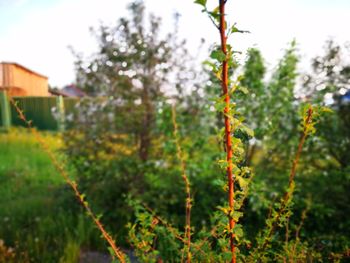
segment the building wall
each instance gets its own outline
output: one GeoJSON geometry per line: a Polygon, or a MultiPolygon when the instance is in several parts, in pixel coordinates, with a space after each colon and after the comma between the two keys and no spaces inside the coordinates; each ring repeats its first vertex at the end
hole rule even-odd
{"type": "Polygon", "coordinates": [[[22,66],[15,63],[0,63],[0,87],[7,90],[10,96],[49,96],[48,87],[48,81],[47,77],[43,76],[32,71],[22,66]]]}
{"type": "Polygon", "coordinates": [[[0,87],[4,86],[3,85],[3,65],[4,64],[0,63],[0,87]]]}

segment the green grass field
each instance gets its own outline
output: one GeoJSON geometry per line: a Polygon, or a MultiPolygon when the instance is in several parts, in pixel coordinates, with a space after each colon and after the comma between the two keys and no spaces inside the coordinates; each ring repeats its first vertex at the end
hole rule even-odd
{"type": "MultiPolygon", "coordinates": [[[[0,251],[0,262],[77,262],[80,246],[89,246],[91,241],[98,235],[88,219],[82,214],[79,206],[75,204],[74,198],[64,181],[56,171],[46,153],[42,151],[34,136],[23,129],[16,129],[6,133],[0,133],[0,238],[6,246],[14,249],[15,259],[3,259],[0,251]]],[[[58,150],[62,144],[58,135],[47,133],[42,133],[43,137],[52,150],[59,156],[58,150]]]]}
{"type": "MultiPolygon", "coordinates": [[[[0,204],[0,217],[9,217],[13,214],[30,212],[37,209],[42,210],[43,207],[50,207],[50,201],[55,188],[63,183],[62,179],[55,170],[46,154],[43,152],[33,136],[25,131],[15,130],[9,133],[4,133],[0,134],[0,191],[1,195],[0,204]]],[[[58,149],[60,144],[60,138],[48,134],[43,137],[53,149],[58,149]]]]}

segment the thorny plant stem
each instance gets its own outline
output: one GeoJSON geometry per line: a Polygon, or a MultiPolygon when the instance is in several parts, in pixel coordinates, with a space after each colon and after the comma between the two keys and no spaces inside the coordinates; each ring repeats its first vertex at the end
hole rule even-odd
{"type": "Polygon", "coordinates": [[[312,119],[313,111],[311,106],[310,106],[307,113],[306,125],[305,126],[300,140],[299,143],[296,155],[295,156],[290,174],[289,179],[289,187],[291,186],[294,181],[294,180],[296,173],[297,166],[299,161],[303,146],[308,135],[307,131],[307,127],[310,123],[311,125],[312,119]]]}
{"type": "Polygon", "coordinates": [[[286,221],[286,225],[285,240],[285,245],[287,246],[289,242],[289,230],[290,218],[288,217],[286,221]]]}
{"type": "Polygon", "coordinates": [[[298,244],[299,246],[300,238],[300,232],[303,225],[305,221],[310,204],[308,204],[308,206],[302,212],[300,224],[298,226],[295,233],[295,242],[293,246],[291,255],[292,257],[292,261],[291,261],[292,263],[296,255],[296,251],[298,244]]]}
{"type": "Polygon", "coordinates": [[[220,35],[221,43],[221,50],[226,56],[225,60],[222,63],[222,86],[223,94],[225,99],[224,120],[225,124],[226,156],[227,164],[228,196],[228,200],[230,211],[228,218],[229,222],[230,244],[230,250],[232,255],[231,259],[231,263],[235,263],[236,261],[234,239],[234,235],[233,231],[235,224],[235,222],[231,215],[234,210],[234,182],[232,170],[232,153],[231,130],[231,125],[230,120],[228,116],[230,107],[230,98],[228,90],[228,69],[227,46],[227,38],[226,33],[225,8],[226,0],[219,0],[220,23],[219,26],[220,35]]]}
{"type": "Polygon", "coordinates": [[[32,126],[32,122],[27,120],[23,112],[17,105],[13,98],[9,97],[10,102],[14,107],[19,117],[27,126],[36,139],[39,143],[44,152],[48,155],[51,161],[55,168],[64,179],[66,183],[70,186],[76,196],[78,200],[85,210],[87,214],[92,220],[96,226],[100,231],[103,237],[108,243],[111,247],[115,255],[121,263],[125,263],[126,262],[124,253],[118,248],[110,234],[107,232],[98,218],[93,212],[88,203],[84,199],[84,195],[79,192],[78,188],[77,183],[69,178],[68,174],[56,158],[53,153],[50,149],[45,141],[41,136],[32,126]]]}
{"type": "Polygon", "coordinates": [[[191,205],[192,207],[191,200],[191,196],[190,183],[188,178],[186,174],[186,168],[185,161],[183,155],[182,150],[179,139],[178,132],[178,128],[176,118],[176,108],[175,103],[172,107],[172,116],[173,130],[173,134],[176,146],[177,152],[177,157],[180,161],[181,165],[181,175],[183,180],[185,184],[186,192],[186,213],[185,232],[186,246],[187,244],[186,255],[186,262],[189,263],[191,262],[191,205]]]}
{"type": "Polygon", "coordinates": [[[308,135],[307,131],[308,127],[312,122],[312,118],[313,112],[312,107],[310,106],[307,112],[307,116],[304,127],[303,131],[300,138],[296,154],[294,158],[292,166],[289,177],[288,191],[285,194],[280,207],[272,225],[271,226],[265,239],[264,242],[261,247],[261,252],[265,250],[268,244],[270,239],[276,228],[282,215],[283,214],[290,199],[293,193],[293,192],[289,190],[292,189],[292,185],[294,182],[297,167],[303,147],[303,146],[308,135]]]}

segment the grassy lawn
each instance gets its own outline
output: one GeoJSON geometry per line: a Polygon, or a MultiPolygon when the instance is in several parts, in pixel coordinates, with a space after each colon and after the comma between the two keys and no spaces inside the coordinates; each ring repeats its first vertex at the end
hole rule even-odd
{"type": "MultiPolygon", "coordinates": [[[[63,180],[57,173],[46,154],[43,152],[33,136],[25,131],[15,130],[9,133],[0,133],[0,192],[1,196],[0,203],[0,215],[2,218],[7,217],[11,217],[11,214],[25,213],[29,210],[36,209],[42,210],[46,207],[50,205],[54,188],[62,184],[63,180]]],[[[61,143],[57,136],[47,134],[43,136],[52,149],[58,149],[61,143]]]]}
{"type": "MultiPolygon", "coordinates": [[[[96,233],[87,219],[81,212],[70,191],[65,185],[63,180],[52,165],[48,157],[40,148],[33,135],[24,130],[15,129],[7,133],[0,133],[0,240],[4,240],[5,246],[14,248],[15,254],[15,260],[8,258],[2,261],[0,248],[0,262],[77,262],[80,247],[84,244],[86,246],[96,233]]],[[[58,135],[47,133],[41,134],[53,151],[57,151],[61,145],[61,141],[58,135]]]]}

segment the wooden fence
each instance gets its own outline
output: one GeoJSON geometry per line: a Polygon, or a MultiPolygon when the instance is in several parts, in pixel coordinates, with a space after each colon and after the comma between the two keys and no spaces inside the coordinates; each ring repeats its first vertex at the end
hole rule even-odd
{"type": "MultiPolygon", "coordinates": [[[[24,113],[27,119],[32,121],[33,126],[40,130],[51,130],[56,131],[65,129],[65,116],[74,110],[75,105],[79,99],[75,98],[51,97],[12,97],[19,107],[24,113]]],[[[4,129],[8,129],[12,126],[25,126],[22,120],[20,120],[14,107],[10,104],[5,91],[0,91],[0,124],[4,129]]]]}

